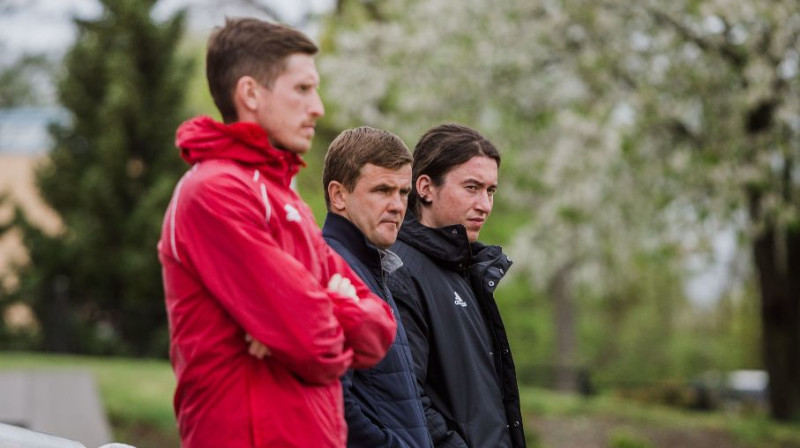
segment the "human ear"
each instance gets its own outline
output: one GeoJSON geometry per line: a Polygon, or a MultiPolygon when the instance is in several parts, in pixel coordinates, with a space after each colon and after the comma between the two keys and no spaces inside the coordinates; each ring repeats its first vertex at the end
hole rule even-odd
{"type": "Polygon", "coordinates": [[[258,93],[257,89],[259,85],[257,81],[250,76],[242,76],[237,82],[234,91],[235,100],[236,104],[248,111],[255,111],[258,106],[258,93]]]}
{"type": "Polygon", "coordinates": [[[420,175],[417,179],[415,186],[418,195],[421,203],[426,205],[432,202],[431,198],[433,194],[433,183],[431,178],[427,175],[420,175]]]}
{"type": "Polygon", "coordinates": [[[327,188],[330,204],[331,209],[335,211],[341,212],[345,211],[346,207],[346,201],[347,191],[343,184],[337,181],[332,181],[328,184],[327,188]]]}

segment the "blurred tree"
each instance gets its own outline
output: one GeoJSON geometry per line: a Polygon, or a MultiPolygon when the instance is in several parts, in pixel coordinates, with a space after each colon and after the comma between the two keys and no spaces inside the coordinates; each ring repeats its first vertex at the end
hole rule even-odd
{"type": "MultiPolygon", "coordinates": [[[[320,60],[330,119],[342,127],[365,123],[393,130],[411,143],[429,127],[442,121],[458,121],[476,127],[502,148],[501,184],[489,230],[497,226],[517,233],[517,238],[504,238],[513,246],[508,250],[517,263],[512,272],[527,278],[530,287],[551,299],[556,345],[549,360],[567,372],[584,359],[578,347],[579,295],[596,297],[616,293],[625,282],[619,271],[635,271],[637,261],[649,252],[659,252],[676,244],[668,238],[646,240],[645,236],[667,227],[664,221],[656,218],[655,211],[661,204],[642,199],[659,194],[660,186],[642,180],[653,179],[653,168],[637,159],[622,157],[625,132],[630,123],[625,110],[606,103],[589,101],[587,89],[565,61],[569,54],[559,54],[551,41],[562,34],[563,20],[551,21],[546,8],[519,1],[490,4],[478,1],[452,2],[443,0],[432,2],[357,2],[347,2],[325,42],[332,47],[320,60]],[[506,216],[524,215],[523,226],[509,230],[506,216]],[[591,285],[591,294],[580,293],[584,285],[591,285]]],[[[663,303],[666,308],[682,305],[683,296],[648,297],[663,303]]],[[[556,383],[573,386],[576,382],[566,374],[556,383]]],[[[637,297],[625,303],[635,303],[648,298],[637,297]]],[[[662,256],[660,263],[675,263],[662,256]]]]}
{"type": "MultiPolygon", "coordinates": [[[[752,245],[761,298],[764,363],[770,375],[772,414],[779,419],[800,418],[800,293],[800,235],[797,158],[800,154],[800,126],[798,84],[800,5],[793,0],[764,3],[753,0],[605,1],[574,0],[485,2],[478,0],[342,1],[327,34],[320,64],[330,120],[341,128],[363,123],[391,129],[411,142],[433,123],[456,120],[478,128],[505,150],[499,197],[527,216],[527,224],[519,229],[511,252],[535,289],[546,292],[552,298],[560,365],[576,361],[576,298],[602,297],[609,309],[652,301],[660,305],[638,329],[667,337],[686,302],[682,285],[686,252],[702,250],[720,227],[741,230],[743,243],[752,245]]],[[[638,338],[640,352],[671,342],[668,338],[638,338]]],[[[619,319],[630,313],[609,313],[619,319]]]]}
{"type": "Polygon", "coordinates": [[[770,376],[770,396],[772,416],[780,420],[800,419],[800,331],[800,209],[797,159],[800,154],[800,79],[798,73],[800,38],[800,5],[793,1],[775,1],[768,4],[752,1],[683,1],[666,4],[652,1],[636,3],[635,7],[609,2],[591,12],[574,9],[571,26],[584,34],[573,45],[580,46],[579,59],[585,68],[599,67],[608,75],[602,80],[616,86],[607,100],[630,105],[636,118],[635,132],[630,135],[638,154],[658,163],[664,177],[680,180],[682,200],[703,222],[720,221],[742,228],[751,247],[761,298],[763,359],[770,376]]]}
{"type": "Polygon", "coordinates": [[[59,101],[72,115],[70,124],[50,128],[55,142],[48,161],[37,170],[37,184],[44,200],[62,217],[63,229],[56,235],[47,235],[30,224],[19,211],[15,223],[22,231],[31,262],[20,270],[20,285],[17,295],[31,305],[42,324],[44,346],[46,350],[147,355],[166,355],[167,326],[163,303],[160,270],[155,251],[163,213],[183,164],[173,147],[174,131],[183,117],[184,85],[191,65],[175,53],[184,29],[184,12],[162,23],[153,22],[150,12],[157,0],[100,0],[105,10],[97,20],[75,20],[79,31],[75,45],[65,57],[66,74],[59,86],[59,101]]]}

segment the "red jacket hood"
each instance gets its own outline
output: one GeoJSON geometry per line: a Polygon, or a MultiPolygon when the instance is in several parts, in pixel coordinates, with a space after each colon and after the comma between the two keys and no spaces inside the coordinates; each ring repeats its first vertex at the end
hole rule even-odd
{"type": "Polygon", "coordinates": [[[227,159],[254,166],[264,175],[288,185],[294,176],[305,163],[297,154],[278,149],[271,145],[265,130],[255,123],[239,122],[228,124],[221,123],[207,116],[200,116],[186,121],[179,126],[176,133],[176,145],[180,150],[181,157],[190,164],[211,159],[227,159]]]}

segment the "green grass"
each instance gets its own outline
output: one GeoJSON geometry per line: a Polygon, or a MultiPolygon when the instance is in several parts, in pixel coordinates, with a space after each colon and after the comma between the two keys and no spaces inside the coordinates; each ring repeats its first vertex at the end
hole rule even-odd
{"type": "MultiPolygon", "coordinates": [[[[117,440],[142,448],[167,448],[179,446],[172,405],[175,380],[168,361],[119,358],[107,358],[0,352],[0,370],[35,369],[52,371],[59,369],[79,369],[91,372],[96,380],[117,440]]],[[[686,428],[695,431],[723,431],[750,447],[800,447],[800,425],[779,424],[762,417],[747,417],[719,412],[707,413],[677,410],[669,407],[646,404],[622,399],[612,395],[600,395],[589,399],[531,387],[521,387],[523,413],[529,422],[542,418],[585,419],[612,419],[630,424],[671,428],[686,428]]],[[[618,432],[613,434],[612,441],[620,447],[637,443],[636,437],[618,432]]],[[[530,430],[531,441],[537,438],[530,430]]]]}
{"type": "Polygon", "coordinates": [[[753,447],[800,446],[800,425],[778,423],[770,420],[763,416],[746,416],[722,412],[698,412],[659,405],[647,404],[624,399],[608,394],[587,398],[535,388],[522,387],[520,391],[523,411],[527,420],[543,417],[588,418],[606,418],[615,419],[637,425],[644,425],[668,428],[683,428],[698,431],[722,431],[733,435],[739,441],[753,447]]]}

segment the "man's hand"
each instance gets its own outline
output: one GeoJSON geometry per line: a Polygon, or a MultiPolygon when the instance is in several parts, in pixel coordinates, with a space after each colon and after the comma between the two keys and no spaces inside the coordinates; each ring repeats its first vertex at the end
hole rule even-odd
{"type": "Polygon", "coordinates": [[[254,339],[249,333],[245,335],[245,339],[248,344],[248,353],[253,356],[260,360],[266,357],[271,355],[269,349],[262,343],[255,339],[254,339]]]}
{"type": "Polygon", "coordinates": [[[356,293],[355,287],[354,287],[349,279],[340,275],[341,274],[335,273],[330,279],[327,287],[328,291],[337,293],[340,295],[351,298],[356,301],[360,300],[356,293]]]}
{"type": "MultiPolygon", "coordinates": [[[[327,287],[328,291],[337,293],[343,296],[348,297],[356,301],[360,300],[356,293],[355,287],[354,287],[349,279],[336,273],[330,279],[327,287]]],[[[263,359],[271,354],[267,346],[254,338],[249,333],[245,335],[245,340],[248,344],[248,353],[253,356],[259,359],[263,359]]]]}

